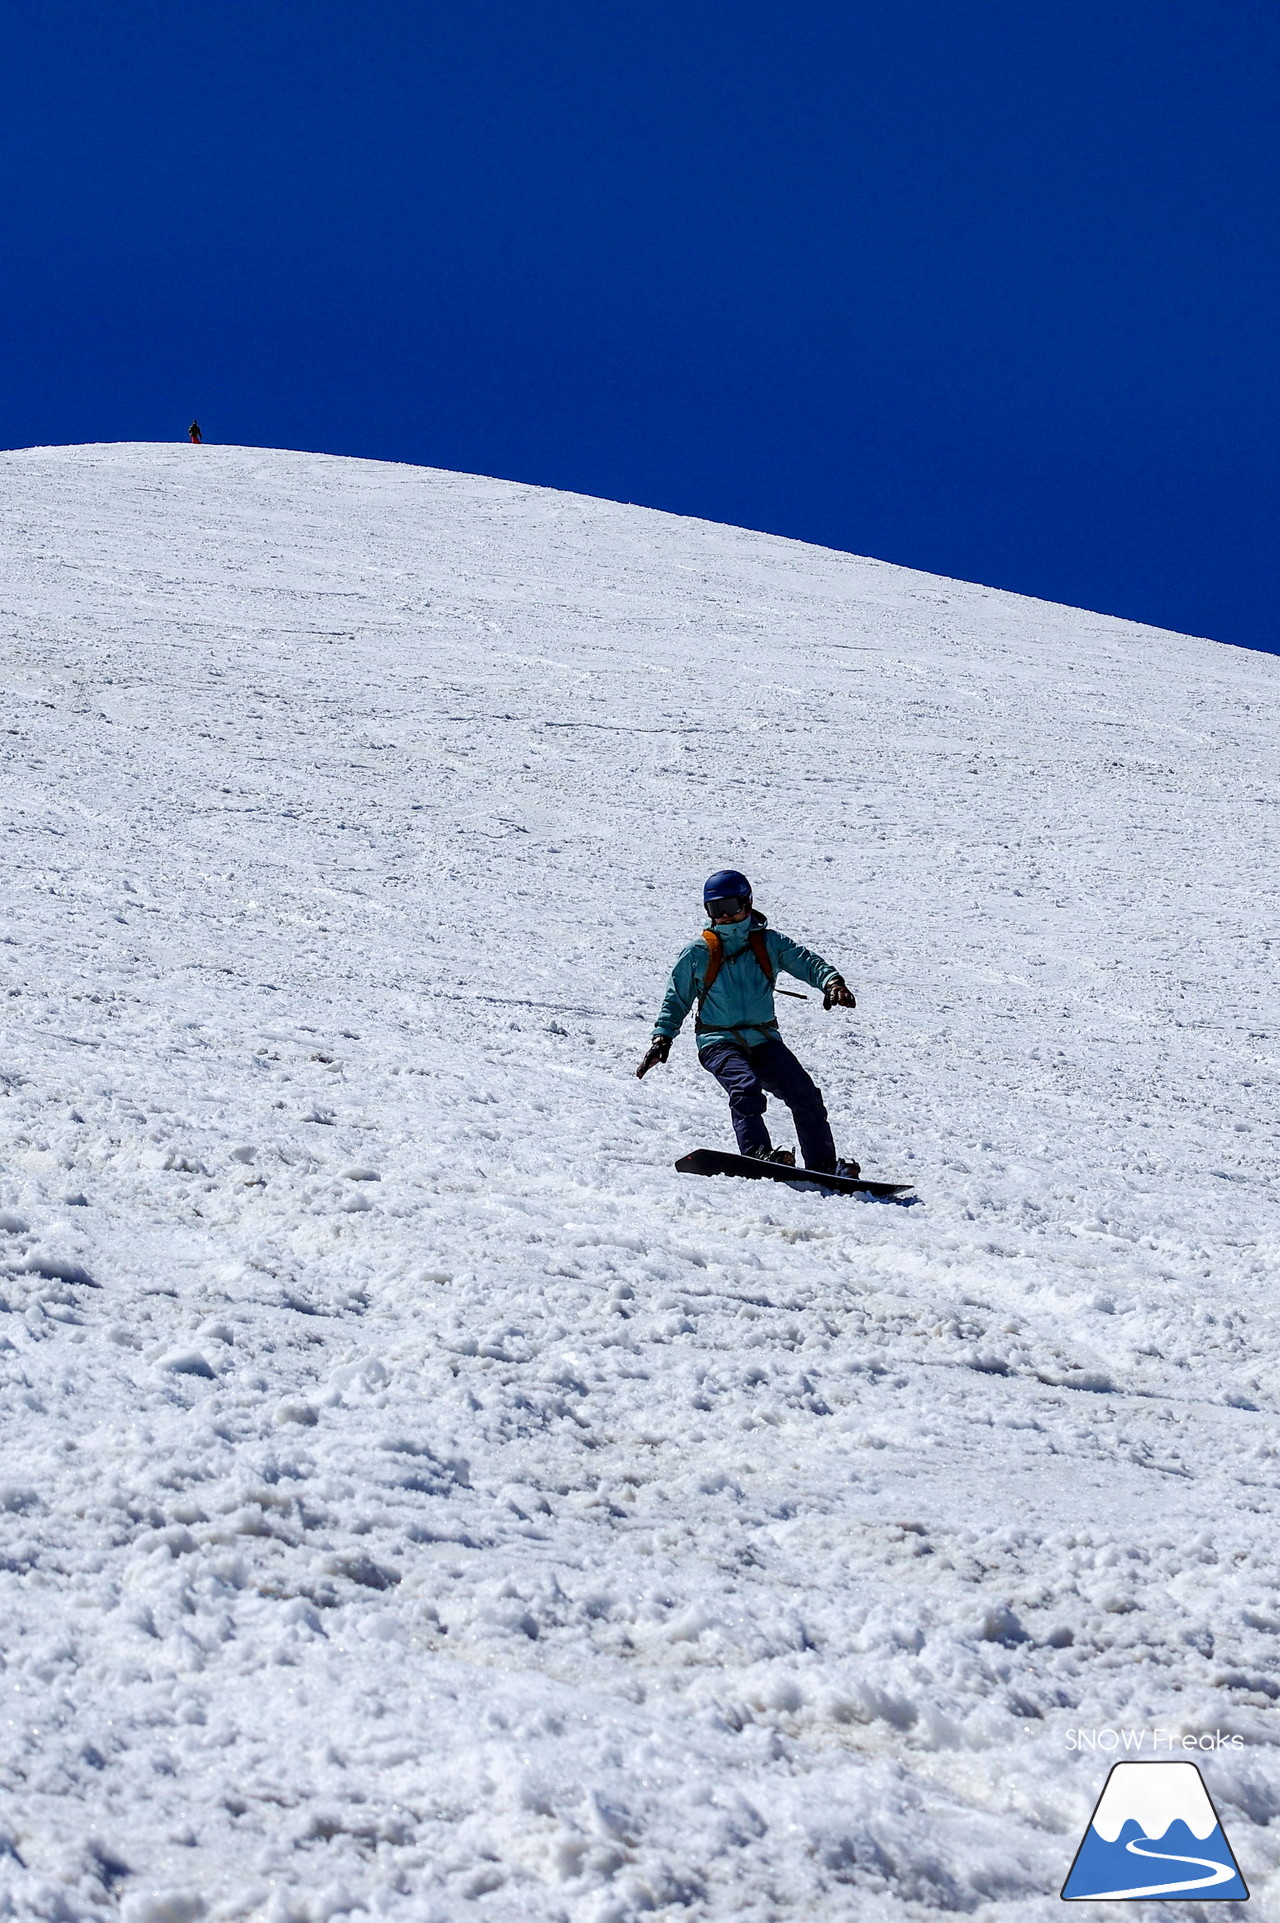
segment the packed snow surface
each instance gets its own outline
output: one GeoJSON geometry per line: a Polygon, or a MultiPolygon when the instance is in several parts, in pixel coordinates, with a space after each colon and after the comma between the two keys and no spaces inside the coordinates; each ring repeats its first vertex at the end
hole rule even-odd
{"type": "Polygon", "coordinates": [[[0,1916],[155,1923],[373,1915],[422,1923],[1047,1919],[1115,1754],[1198,1761],[1251,1889],[1254,1918],[1280,1918],[1276,1099],[1279,660],[730,528],[488,479],[276,451],[127,445],[0,456],[4,836],[0,1072],[0,1916]],[[784,1033],[824,1087],[841,1151],[917,1188],[911,1207],[673,1172],[686,1148],[732,1145],[723,1098],[683,1037],[668,1067],[634,1079],[669,966],[699,927],[702,877],[742,866],[771,922],[837,964],[859,996],[853,1013],[782,1001],[784,1033]]]}

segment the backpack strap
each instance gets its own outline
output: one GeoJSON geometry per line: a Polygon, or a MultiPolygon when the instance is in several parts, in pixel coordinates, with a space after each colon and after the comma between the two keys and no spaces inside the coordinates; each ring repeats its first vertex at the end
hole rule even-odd
{"type": "MultiPolygon", "coordinates": [[[[699,994],[698,1011],[700,1015],[708,994],[724,963],[725,955],[722,939],[716,930],[710,928],[703,930],[703,939],[709,949],[709,960],[699,994]]],[[[748,938],[748,944],[769,985],[773,985],[775,974],[768,952],[764,929],[753,927],[748,938]]]]}
{"type": "Polygon", "coordinates": [[[698,1011],[700,1015],[707,996],[723,965],[724,959],[724,947],[720,936],[714,929],[708,928],[703,931],[703,938],[709,950],[709,957],[706,971],[699,994],[698,1011]]]}
{"type": "Polygon", "coordinates": [[[770,960],[764,931],[760,928],[752,928],[748,940],[748,944],[764,974],[767,981],[772,988],[775,977],[775,973],[770,960]]]}

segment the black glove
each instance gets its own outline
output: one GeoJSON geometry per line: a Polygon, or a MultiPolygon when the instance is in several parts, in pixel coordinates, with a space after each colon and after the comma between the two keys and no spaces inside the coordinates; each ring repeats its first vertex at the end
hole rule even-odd
{"type": "Polygon", "coordinates": [[[667,1061],[672,1043],[669,1036],[655,1036],[649,1048],[636,1071],[637,1079],[641,1078],[653,1067],[667,1061]]]}
{"type": "Polygon", "coordinates": [[[841,977],[836,976],[829,981],[824,990],[823,1006],[826,1011],[837,1005],[851,1008],[856,1006],[855,998],[841,977]]]}

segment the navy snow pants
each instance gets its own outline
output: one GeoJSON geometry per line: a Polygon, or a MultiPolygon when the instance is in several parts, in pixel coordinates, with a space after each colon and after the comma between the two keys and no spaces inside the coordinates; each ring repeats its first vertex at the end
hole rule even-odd
{"type": "Polygon", "coordinates": [[[804,1166],[822,1172],[834,1172],[837,1159],[833,1137],[821,1093],[801,1063],[780,1039],[771,1039],[751,1049],[732,1043],[715,1043],[699,1054],[701,1065],[715,1076],[728,1095],[739,1150],[743,1155],[768,1153],[772,1145],[764,1119],[768,1094],[779,1098],[791,1109],[804,1166]]]}

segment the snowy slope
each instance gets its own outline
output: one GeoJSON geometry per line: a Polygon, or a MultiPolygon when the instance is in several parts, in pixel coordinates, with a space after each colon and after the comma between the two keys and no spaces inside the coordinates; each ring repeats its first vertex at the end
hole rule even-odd
{"type": "Polygon", "coordinates": [[[1073,1748],[1082,1727],[1238,1735],[1201,1764],[1261,1918],[1280,1918],[1280,1669],[1276,913],[1280,661],[756,534],[487,479],[258,449],[131,446],[34,450],[0,457],[3,868],[0,872],[0,1916],[180,1923],[207,1917],[554,1920],[1048,1918],[1112,1757],[1073,1748]],[[687,1040],[641,1085],[632,1077],[673,955],[698,928],[702,876],[742,865],[772,921],[838,963],[860,996],[854,1016],[783,1002],[785,1033],[824,1086],[842,1150],[919,1187],[910,1209],[673,1174],[684,1147],[731,1143],[722,1101],[687,1040]]]}

